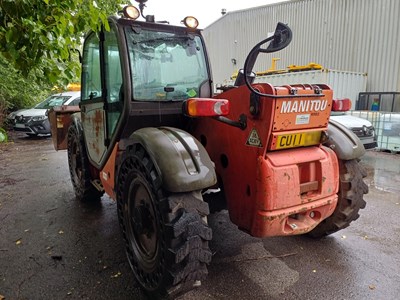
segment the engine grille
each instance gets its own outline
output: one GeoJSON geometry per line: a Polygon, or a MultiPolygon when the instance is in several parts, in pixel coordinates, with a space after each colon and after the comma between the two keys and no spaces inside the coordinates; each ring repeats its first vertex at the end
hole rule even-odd
{"type": "Polygon", "coordinates": [[[368,126],[362,126],[364,127],[352,128],[352,131],[359,137],[373,137],[374,135],[374,127],[372,126],[366,127],[368,126]]]}
{"type": "Polygon", "coordinates": [[[15,119],[16,123],[26,123],[30,121],[31,117],[29,116],[16,116],[15,119]]]}

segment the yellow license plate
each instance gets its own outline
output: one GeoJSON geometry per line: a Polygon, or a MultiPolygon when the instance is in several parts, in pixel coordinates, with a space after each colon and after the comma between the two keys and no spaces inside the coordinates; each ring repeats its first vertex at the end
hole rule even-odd
{"type": "Polygon", "coordinates": [[[273,148],[278,149],[282,149],[300,147],[306,146],[315,145],[320,143],[321,136],[321,132],[319,131],[315,131],[317,132],[310,132],[291,134],[286,134],[278,135],[276,139],[275,147],[273,148]]]}

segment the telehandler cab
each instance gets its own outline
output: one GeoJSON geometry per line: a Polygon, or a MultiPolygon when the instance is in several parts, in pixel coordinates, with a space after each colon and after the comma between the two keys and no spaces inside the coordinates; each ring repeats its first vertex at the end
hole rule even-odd
{"type": "Polygon", "coordinates": [[[140,11],[132,6],[125,7],[120,18],[114,16],[109,18],[110,31],[88,32],[83,47],[80,108],[58,107],[49,112],[54,143],[57,150],[67,149],[71,179],[77,199],[98,201],[104,192],[117,202],[118,216],[129,263],[139,283],[153,298],[172,297],[191,288],[205,278],[212,255],[208,243],[212,238],[212,229],[206,224],[210,206],[221,199],[226,202],[232,222],[253,236],[260,237],[308,234],[314,237],[321,237],[342,229],[358,218],[359,209],[364,208],[363,194],[367,193],[367,187],[363,181],[364,173],[358,163],[365,150],[356,136],[339,124],[329,121],[330,111],[343,109],[348,103],[332,101],[332,92],[328,86],[307,84],[275,87],[268,84],[252,84],[252,69],[259,53],[270,53],[284,48],[291,42],[292,32],[288,26],[279,22],[274,34],[255,46],[249,54],[233,88],[213,97],[210,65],[202,36],[194,17],[184,18],[185,28],[156,22],[154,16],[144,16],[143,10],[146,0],[138,0],[140,11]],[[141,14],[145,21],[137,21],[141,14]],[[218,193],[209,193],[209,187],[218,193]]]}

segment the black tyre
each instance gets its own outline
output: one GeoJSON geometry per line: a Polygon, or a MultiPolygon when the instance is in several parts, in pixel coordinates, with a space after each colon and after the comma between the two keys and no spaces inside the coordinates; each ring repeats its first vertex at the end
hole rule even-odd
{"type": "Polygon", "coordinates": [[[209,213],[208,204],[202,201],[201,192],[193,192],[174,194],[167,193],[162,188],[162,180],[155,165],[144,148],[140,145],[135,145],[128,148],[122,158],[117,181],[117,198],[119,222],[126,245],[126,250],[129,263],[139,283],[152,299],[174,297],[192,288],[195,283],[205,278],[207,274],[207,265],[211,260],[212,254],[207,243],[212,237],[212,232],[206,222],[206,217],[209,213]]]}
{"type": "Polygon", "coordinates": [[[320,238],[336,232],[349,226],[350,223],[359,218],[359,210],[365,208],[366,204],[365,200],[363,198],[364,194],[368,193],[368,187],[362,179],[367,175],[363,167],[359,165],[358,160],[353,160],[345,161],[339,160],[339,169],[340,177],[337,207],[332,215],[323,221],[314,229],[307,234],[314,238],[320,238]]]}
{"type": "Polygon", "coordinates": [[[81,201],[99,201],[104,192],[101,192],[95,188],[91,182],[91,176],[89,168],[89,162],[83,137],[78,131],[76,127],[72,125],[68,131],[68,159],[70,175],[72,183],[74,188],[75,194],[77,199],[81,201]]]}

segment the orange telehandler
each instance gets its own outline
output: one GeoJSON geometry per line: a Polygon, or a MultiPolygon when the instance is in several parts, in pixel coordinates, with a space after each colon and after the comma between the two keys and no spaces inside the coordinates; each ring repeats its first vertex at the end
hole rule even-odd
{"type": "Polygon", "coordinates": [[[368,190],[363,180],[365,174],[357,162],[365,150],[356,136],[341,125],[328,120],[331,110],[349,108],[347,103],[332,101],[332,91],[328,86],[307,84],[275,87],[268,84],[252,84],[252,69],[259,53],[271,53],[287,47],[293,34],[288,26],[278,22],[274,35],[257,44],[248,55],[244,68],[239,73],[234,87],[216,96],[212,94],[211,70],[203,39],[194,17],[183,19],[184,27],[155,22],[154,16],[143,14],[145,0],[137,0],[140,9],[130,6],[123,8],[122,17],[109,17],[110,31],[88,32],[83,45],[80,107],[76,109],[60,107],[49,112],[54,143],[57,150],[67,149],[71,179],[78,201],[98,201],[104,192],[117,202],[118,216],[129,263],[139,283],[153,298],[172,297],[192,287],[205,278],[212,255],[208,243],[212,238],[212,231],[207,222],[207,216],[217,200],[225,203],[233,223],[253,236],[260,237],[305,234],[321,237],[345,228],[358,217],[358,211],[366,205],[363,196],[368,190]],[[137,21],[141,14],[145,21],[137,21]]]}

